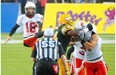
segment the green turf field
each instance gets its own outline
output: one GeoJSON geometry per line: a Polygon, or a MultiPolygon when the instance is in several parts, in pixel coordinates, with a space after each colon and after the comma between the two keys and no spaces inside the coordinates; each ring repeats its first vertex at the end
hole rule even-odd
{"type": "MultiPolygon", "coordinates": [[[[2,68],[1,73],[2,71],[1,75],[32,75],[32,69],[33,61],[31,61],[31,56],[30,58],[31,52],[31,48],[24,47],[22,44],[23,43],[18,43],[20,44],[2,44],[1,47],[1,70],[2,68]]],[[[108,75],[115,75],[115,44],[103,44],[102,47],[103,55],[106,62],[109,67],[108,75]]],[[[114,35],[100,35],[103,39],[114,40],[115,40],[115,39],[114,35]]],[[[12,39],[17,40],[21,40],[22,38],[21,36],[23,35],[19,34],[15,34],[12,39]]],[[[2,34],[2,36],[1,37],[3,41],[5,39],[7,34],[2,34]]]]}

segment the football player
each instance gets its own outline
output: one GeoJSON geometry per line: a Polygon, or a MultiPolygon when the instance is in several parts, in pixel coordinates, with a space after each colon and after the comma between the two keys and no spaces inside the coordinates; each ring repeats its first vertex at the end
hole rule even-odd
{"type": "MultiPolygon", "coordinates": [[[[86,70],[86,74],[89,75],[107,75],[107,69],[105,64],[103,60],[101,48],[102,40],[98,35],[96,32],[96,29],[92,23],[93,28],[92,31],[89,31],[85,33],[85,37],[79,38],[82,40],[80,41],[85,51],[84,60],[84,61],[80,67],[81,68],[77,70],[77,73],[79,73],[80,69],[82,69],[84,66],[86,70]]],[[[75,30],[77,27],[77,31],[79,27],[77,26],[79,25],[75,26],[75,30]]],[[[91,24],[90,22],[89,24],[91,24]]]]}
{"type": "Polygon", "coordinates": [[[60,25],[58,28],[58,34],[57,35],[58,41],[60,41],[63,46],[63,47],[66,53],[66,49],[69,43],[72,36],[74,36],[79,37],[77,38],[83,37],[84,33],[88,31],[91,31],[92,29],[92,25],[90,24],[88,24],[86,28],[82,30],[78,31],[74,30],[73,27],[73,23],[72,18],[68,15],[70,14],[64,14],[60,16],[58,20],[60,25]]]}
{"type": "MultiPolygon", "coordinates": [[[[58,28],[58,32],[57,36],[59,43],[60,41],[62,45],[64,50],[66,51],[64,52],[66,52],[68,44],[69,44],[70,40],[71,37],[74,36],[79,37],[77,38],[83,37],[85,32],[90,31],[92,30],[92,26],[90,24],[86,26],[88,27],[83,30],[78,31],[78,32],[73,29],[73,23],[72,19],[69,14],[62,14],[64,15],[60,15],[60,18],[59,16],[58,21],[60,25],[58,28]]],[[[58,61],[60,65],[60,70],[62,75],[66,74],[65,73],[62,65],[60,60],[58,61]]]]}
{"type": "MultiPolygon", "coordinates": [[[[72,61],[71,65],[72,63],[71,68],[71,74],[72,74],[76,73],[74,74],[77,75],[77,70],[79,69],[81,65],[83,60],[84,60],[85,49],[81,43],[80,40],[79,40],[75,37],[73,37],[73,39],[74,43],[72,44],[76,44],[72,46],[69,50],[69,51],[74,51],[72,54],[72,61]],[[71,49],[72,50],[70,50],[70,49],[71,49]]],[[[78,21],[80,22],[76,22],[75,26],[74,24],[74,29],[78,31],[87,27],[85,27],[86,24],[82,21],[78,21]],[[77,27],[78,25],[78,29],[77,27]]],[[[84,69],[84,67],[78,74],[79,75],[84,75],[85,74],[84,69]]]]}
{"type": "Polygon", "coordinates": [[[36,8],[35,10],[36,7],[34,3],[32,2],[27,2],[25,6],[25,14],[23,14],[19,16],[18,17],[17,22],[16,20],[16,25],[12,28],[7,38],[6,39],[5,43],[7,43],[10,39],[11,37],[15,32],[22,24],[23,28],[23,38],[24,40],[23,39],[24,45],[24,46],[29,47],[33,47],[35,43],[38,39],[37,39],[39,35],[37,34],[41,31],[43,19],[43,16],[39,14],[36,14],[36,8]]]}
{"type": "MultiPolygon", "coordinates": [[[[25,6],[25,14],[23,14],[19,16],[18,17],[17,22],[16,20],[16,25],[12,28],[7,38],[6,39],[5,43],[7,43],[10,39],[11,37],[15,32],[22,24],[23,28],[23,40],[24,46],[28,47],[32,47],[32,51],[33,51],[34,45],[38,40],[38,37],[41,37],[43,33],[41,32],[43,20],[43,16],[39,14],[36,14],[36,8],[35,10],[36,7],[34,3],[32,2],[27,2],[25,6]]],[[[33,67],[33,75],[34,75],[35,71],[34,73],[35,68],[34,70],[35,64],[36,61],[35,60],[33,67]]]]}

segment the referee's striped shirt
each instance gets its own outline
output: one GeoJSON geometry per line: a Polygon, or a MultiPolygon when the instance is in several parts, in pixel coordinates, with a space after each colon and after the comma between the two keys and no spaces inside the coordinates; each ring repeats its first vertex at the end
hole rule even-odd
{"type": "Polygon", "coordinates": [[[46,58],[47,58],[51,59],[56,60],[62,55],[66,53],[64,51],[61,44],[59,44],[61,43],[56,41],[58,40],[55,40],[51,37],[45,37],[47,38],[43,38],[43,39],[38,41],[35,45],[34,52],[33,50],[32,57],[39,59],[46,58]]]}

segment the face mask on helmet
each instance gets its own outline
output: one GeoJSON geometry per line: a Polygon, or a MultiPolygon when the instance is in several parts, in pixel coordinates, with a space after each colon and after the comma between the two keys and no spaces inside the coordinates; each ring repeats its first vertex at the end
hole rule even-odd
{"type": "Polygon", "coordinates": [[[29,16],[34,15],[36,12],[36,7],[34,3],[32,2],[27,2],[25,6],[25,14],[29,16]]]}

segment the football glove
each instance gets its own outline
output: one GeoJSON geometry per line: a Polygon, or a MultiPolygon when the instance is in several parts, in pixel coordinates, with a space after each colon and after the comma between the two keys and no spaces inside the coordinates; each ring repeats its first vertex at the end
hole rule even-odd
{"type": "Polygon", "coordinates": [[[87,26],[87,27],[89,30],[90,32],[93,28],[93,27],[91,23],[90,22],[87,26]]]}

